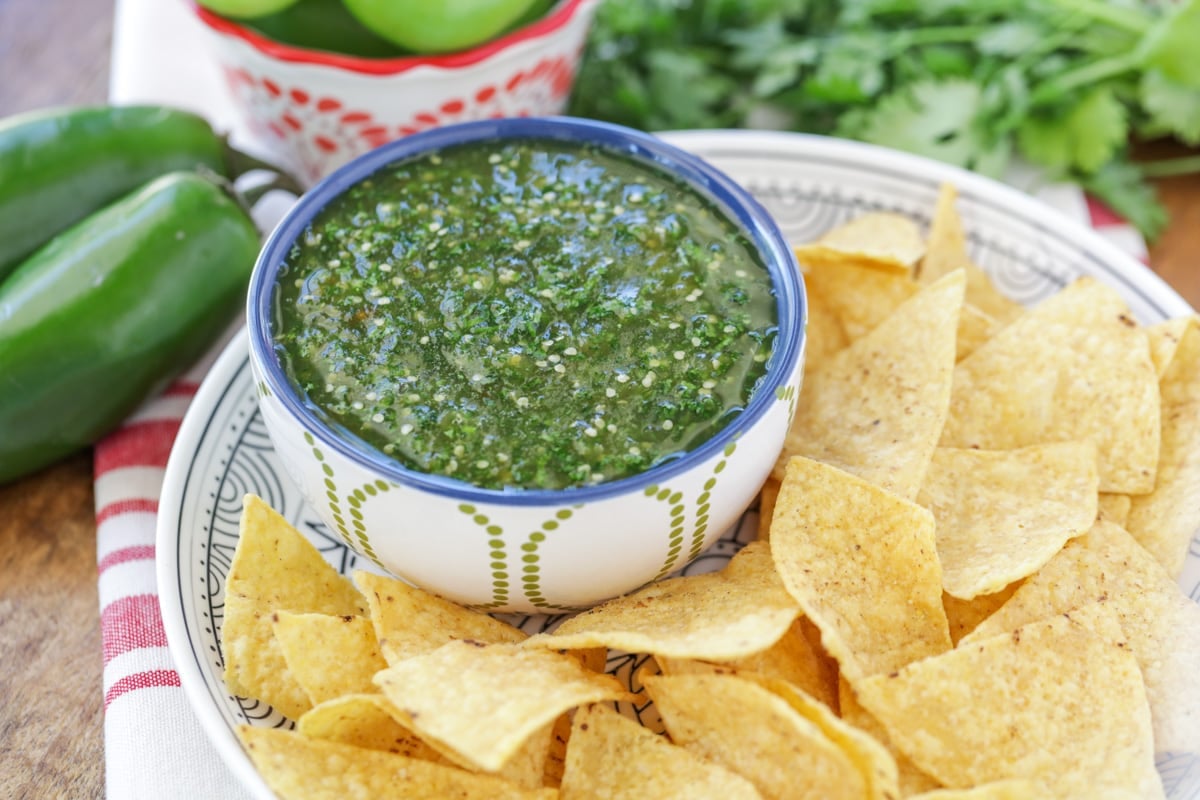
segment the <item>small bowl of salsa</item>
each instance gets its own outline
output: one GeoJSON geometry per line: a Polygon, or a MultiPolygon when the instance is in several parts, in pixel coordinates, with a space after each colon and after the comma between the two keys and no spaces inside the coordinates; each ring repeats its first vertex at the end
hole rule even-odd
{"type": "Polygon", "coordinates": [[[377,567],[451,599],[490,610],[550,612],[577,609],[635,589],[685,566],[739,519],[773,467],[791,420],[801,379],[806,312],[803,285],[792,251],[770,216],[745,191],[709,164],[648,134],[594,121],[552,118],[496,120],[449,126],[393,142],[346,165],[303,196],[267,241],[252,277],[248,307],[250,348],[264,422],[282,461],[330,530],[377,567]]]}

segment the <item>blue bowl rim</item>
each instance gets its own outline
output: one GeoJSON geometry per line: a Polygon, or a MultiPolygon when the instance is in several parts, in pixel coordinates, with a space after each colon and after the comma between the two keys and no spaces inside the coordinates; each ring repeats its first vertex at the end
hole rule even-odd
{"type": "Polygon", "coordinates": [[[665,482],[718,454],[760,420],[775,401],[775,392],[788,381],[803,353],[808,310],[803,280],[793,252],[781,230],[763,206],[731,178],[704,160],[649,134],[610,123],[570,117],[526,117],[467,122],[436,128],[390,142],[343,165],[306,192],[275,227],[261,250],[251,277],[247,301],[247,325],[251,354],[258,363],[269,390],[307,431],[350,460],[392,482],[467,502],[525,506],[575,504],[604,499],[665,482]],[[392,163],[432,151],[470,142],[518,138],[546,139],[600,145],[651,164],[681,180],[716,203],[754,245],[767,268],[775,292],[777,312],[777,340],[766,371],[746,408],[727,426],[695,449],[634,475],[598,484],[560,489],[509,488],[488,490],[462,481],[405,467],[349,432],[339,432],[313,412],[286,375],[274,348],[271,325],[278,272],[297,238],[331,201],[355,184],[392,163]]]}

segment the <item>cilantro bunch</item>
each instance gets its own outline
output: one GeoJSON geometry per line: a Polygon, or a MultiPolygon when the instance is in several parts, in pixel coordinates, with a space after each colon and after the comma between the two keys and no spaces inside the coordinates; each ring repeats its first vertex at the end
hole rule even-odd
{"type": "Polygon", "coordinates": [[[598,11],[572,101],[572,113],[651,130],[710,127],[771,126],[851,138],[914,152],[997,177],[1015,154],[1045,169],[1050,177],[1076,180],[1153,239],[1167,219],[1145,178],[1200,169],[1194,157],[1137,167],[1127,155],[1130,136],[1173,136],[1188,144],[1200,144],[1200,0],[605,0],[598,11]]]}

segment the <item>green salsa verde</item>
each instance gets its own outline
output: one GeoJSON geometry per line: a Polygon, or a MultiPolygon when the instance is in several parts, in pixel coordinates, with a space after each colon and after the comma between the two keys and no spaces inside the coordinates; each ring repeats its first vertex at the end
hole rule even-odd
{"type": "Polygon", "coordinates": [[[295,244],[280,272],[274,339],[288,374],[317,412],[411,469],[451,477],[482,488],[560,488],[595,484],[636,474],[702,444],[743,410],[767,367],[776,334],[775,302],[769,276],[746,237],[709,199],[656,167],[610,149],[535,139],[464,144],[391,165],[347,190],[323,209],[295,244]]]}

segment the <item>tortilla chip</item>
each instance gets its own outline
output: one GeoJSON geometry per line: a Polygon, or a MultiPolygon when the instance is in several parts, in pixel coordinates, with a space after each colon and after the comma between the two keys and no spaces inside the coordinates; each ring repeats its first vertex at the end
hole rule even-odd
{"type": "Polygon", "coordinates": [[[900,276],[908,276],[912,269],[908,266],[890,258],[877,258],[858,253],[850,253],[844,250],[824,244],[818,241],[795,245],[793,250],[802,271],[806,274],[816,267],[827,265],[839,265],[850,263],[900,276]]]}
{"type": "Polygon", "coordinates": [[[590,647],[602,647],[679,658],[722,660],[742,658],[769,648],[783,636],[801,611],[776,574],[769,547],[766,542],[753,542],[745,546],[720,572],[673,578],[654,583],[630,595],[616,598],[566,620],[551,634],[539,634],[528,639],[524,646],[573,650],[590,647]]]}
{"type": "Polygon", "coordinates": [[[340,616],[366,614],[365,602],[355,588],[325,561],[320,552],[272,508],[255,495],[245,495],[240,526],[240,536],[226,582],[224,618],[221,631],[222,650],[225,661],[225,683],[232,694],[260,699],[293,720],[312,707],[312,701],[290,672],[279,643],[273,634],[274,614],[280,611],[327,614],[340,616]]]}
{"type": "Polygon", "coordinates": [[[526,634],[510,625],[481,612],[472,610],[396,579],[356,570],[354,580],[361,588],[369,604],[371,617],[383,656],[389,664],[395,664],[407,658],[431,652],[452,640],[467,639],[488,643],[516,643],[526,638],[526,634]]]}
{"type": "Polygon", "coordinates": [[[499,772],[531,736],[544,729],[549,743],[549,728],[560,714],[579,705],[606,700],[627,699],[628,693],[615,678],[588,671],[572,656],[509,644],[488,644],[470,640],[453,641],[430,653],[400,661],[376,675],[376,682],[403,715],[402,720],[428,741],[448,747],[477,768],[490,772],[499,772]]]}
{"type": "Polygon", "coordinates": [[[874,676],[855,685],[860,701],[884,723],[893,742],[948,788],[965,788],[1011,778],[1023,778],[1044,784],[1049,797],[1108,797],[1123,791],[1134,797],[1163,797],[1155,766],[1150,717],[1140,671],[1133,655],[1064,615],[1048,621],[1031,623],[1014,632],[985,639],[912,664],[894,673],[874,676]]]}
{"type": "Polygon", "coordinates": [[[919,768],[903,753],[892,744],[882,724],[867,710],[858,701],[849,683],[842,679],[839,683],[839,705],[841,709],[841,718],[851,725],[867,734],[887,750],[896,766],[900,796],[906,797],[939,788],[941,784],[919,768]]]}
{"type": "Polygon", "coordinates": [[[835,355],[825,368],[806,377],[801,390],[797,413],[772,476],[781,479],[788,458],[795,455],[816,459],[851,472],[908,500],[916,495],[945,420],[954,365],[955,335],[962,295],[963,275],[955,274],[913,296],[872,331],[835,355]]]}
{"type": "Polygon", "coordinates": [[[908,274],[925,253],[925,243],[915,222],[904,215],[892,212],[867,212],[826,232],[818,239],[818,243],[832,249],[881,263],[901,266],[908,274]]]}
{"type": "Polygon", "coordinates": [[[797,686],[831,708],[837,708],[836,688],[837,684],[836,668],[814,646],[806,635],[802,621],[798,619],[779,641],[766,650],[740,659],[719,662],[663,657],[656,657],[662,673],[668,675],[691,674],[734,674],[752,673],[766,678],[781,679],[797,686]]]}
{"type": "Polygon", "coordinates": [[[1035,800],[1045,797],[1045,789],[1038,784],[1024,779],[1014,779],[995,782],[969,789],[940,789],[912,796],[910,800],[1035,800]]]}
{"type": "Polygon", "coordinates": [[[826,736],[846,753],[864,778],[866,789],[865,797],[871,800],[891,800],[900,796],[896,762],[885,746],[866,732],[839,718],[828,705],[822,703],[787,681],[759,676],[751,676],[760,684],[785,700],[796,711],[819,728],[826,736]]]}
{"type": "Polygon", "coordinates": [[[1114,291],[1089,278],[1082,278],[1004,328],[955,367],[949,413],[941,441],[941,446],[1003,450],[1050,442],[1093,440],[1097,445],[1101,492],[1144,493],[1152,490],[1159,457],[1159,393],[1145,333],[1134,323],[1123,300],[1114,291]]]}
{"type": "Polygon", "coordinates": [[[1178,349],[1179,344],[1187,330],[1196,327],[1198,319],[1195,315],[1167,320],[1145,328],[1150,346],[1151,357],[1160,380],[1170,365],[1178,349]]]}
{"type": "Polygon", "coordinates": [[[309,738],[288,730],[240,726],[238,735],[259,772],[281,800],[345,800],[349,798],[367,798],[403,797],[413,800],[444,800],[451,797],[461,800],[552,800],[558,793],[552,789],[525,790],[501,778],[471,773],[449,766],[377,750],[366,749],[336,742],[309,738]]]}
{"type": "Polygon", "coordinates": [[[779,491],[780,482],[773,477],[767,479],[760,491],[758,518],[757,539],[761,541],[769,541],[769,535],[770,525],[779,491]]]}
{"type": "Polygon", "coordinates": [[[996,592],[1036,571],[1061,549],[1067,541],[1088,531],[1096,517],[1098,481],[1095,446],[1090,442],[1066,442],[1005,451],[941,448],[935,451],[917,502],[932,511],[936,522],[936,544],[943,571],[943,591],[962,600],[996,592]]]}
{"type": "Polygon", "coordinates": [[[273,632],[280,645],[289,671],[315,705],[345,694],[368,693],[376,690],[372,680],[375,673],[388,665],[380,653],[371,621],[365,617],[316,614],[298,614],[282,611],[275,613],[273,632]]]}
{"type": "Polygon", "coordinates": [[[868,783],[850,756],[784,699],[754,682],[729,675],[688,675],[645,677],[645,686],[660,713],[673,741],[703,758],[742,775],[755,786],[764,798],[817,797],[827,800],[860,800],[866,796],[868,783]]]}
{"type": "Polygon", "coordinates": [[[1192,324],[1185,331],[1160,383],[1162,402],[1161,448],[1157,468],[1157,482],[1151,494],[1132,498],[1127,521],[1128,531],[1160,561],[1172,576],[1179,576],[1197,529],[1197,499],[1200,495],[1200,328],[1192,324]]]}
{"type": "Polygon", "coordinates": [[[958,191],[951,184],[942,184],[927,244],[927,251],[919,266],[917,277],[922,284],[929,284],[958,269],[965,270],[965,298],[967,303],[1003,325],[1022,314],[1021,306],[1003,295],[994,285],[986,273],[971,261],[967,252],[965,232],[955,206],[958,191]]]}
{"type": "MultiPolygon", "coordinates": [[[[405,724],[405,715],[389,700],[381,694],[348,694],[316,706],[301,717],[296,729],[307,736],[389,752],[455,766],[473,772],[480,771],[453,750],[437,742],[427,742],[405,724]]],[[[495,775],[506,779],[521,787],[534,789],[543,785],[549,757],[551,731],[548,727],[532,735],[516,754],[495,775]]]]}
{"type": "Polygon", "coordinates": [[[805,283],[808,314],[805,337],[805,371],[809,372],[819,369],[834,354],[848,345],[849,340],[835,312],[819,289],[806,280],[805,283]]]}
{"type": "Polygon", "coordinates": [[[998,332],[1004,326],[1000,322],[971,304],[965,302],[960,315],[956,341],[956,363],[967,357],[998,332]]]}
{"type": "Polygon", "coordinates": [[[1022,583],[1018,581],[995,593],[978,596],[970,600],[961,600],[943,592],[942,598],[948,621],[952,640],[957,645],[959,641],[978,627],[983,621],[994,613],[1009,600],[1022,583]]]}
{"type": "Polygon", "coordinates": [[[409,757],[440,763],[450,763],[397,719],[398,713],[392,703],[379,693],[369,694],[349,694],[318,704],[298,719],[296,730],[307,737],[332,741],[367,749],[384,751],[409,757]]]}
{"type": "Polygon", "coordinates": [[[575,800],[644,800],[649,797],[667,800],[758,800],[760,795],[753,785],[732,771],[700,759],[687,750],[671,743],[608,707],[590,706],[576,711],[561,792],[563,796],[575,800]]]}
{"type": "Polygon", "coordinates": [[[933,516],[927,510],[833,467],[799,457],[791,460],[781,490],[772,527],[771,547],[782,582],[821,632],[824,647],[839,663],[842,673],[852,679],[896,669],[913,661],[949,650],[952,646],[941,600],[942,575],[935,548],[933,516]]]}
{"type": "Polygon", "coordinates": [[[920,286],[908,277],[860,265],[848,259],[842,262],[832,260],[817,262],[810,266],[805,277],[805,285],[817,291],[834,314],[847,338],[851,342],[864,336],[891,314],[903,303],[919,291],[920,286]]]}
{"type": "Polygon", "coordinates": [[[1127,495],[1108,493],[1099,493],[1098,498],[1098,513],[1100,518],[1122,527],[1126,526],[1131,506],[1131,497],[1127,495]]]}
{"type": "MultiPolygon", "coordinates": [[[[805,283],[810,295],[818,293],[821,308],[836,319],[839,331],[843,332],[840,349],[867,334],[921,289],[921,285],[909,278],[857,265],[852,262],[840,263],[829,261],[809,269],[805,283]]],[[[999,321],[969,303],[964,303],[959,318],[956,340],[955,361],[963,359],[1003,327],[999,321]]],[[[810,371],[820,369],[832,353],[823,352],[817,361],[805,361],[810,371]]],[[[824,338],[833,339],[831,334],[823,334],[824,338]]]]}
{"type": "Polygon", "coordinates": [[[572,725],[572,713],[567,713],[559,716],[552,726],[543,779],[544,785],[558,787],[561,783],[565,769],[566,754],[569,748],[569,742],[572,725]]]}
{"type": "Polygon", "coordinates": [[[1155,743],[1159,750],[1200,752],[1200,606],[1188,598],[1154,558],[1120,527],[1100,520],[1086,536],[1072,542],[1035,575],[1026,580],[1009,601],[962,641],[964,645],[994,635],[1008,632],[1033,621],[1099,601],[1113,613],[1143,673],[1154,726],[1155,743]]]}

